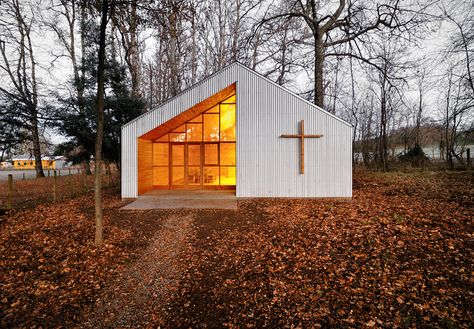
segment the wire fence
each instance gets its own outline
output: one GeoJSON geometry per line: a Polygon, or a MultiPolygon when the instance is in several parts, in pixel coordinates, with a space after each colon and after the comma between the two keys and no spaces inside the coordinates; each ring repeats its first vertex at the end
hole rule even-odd
{"type": "MultiPolygon", "coordinates": [[[[88,193],[93,190],[94,182],[94,176],[80,172],[74,174],[66,169],[67,175],[63,172],[61,177],[59,170],[50,170],[49,176],[43,178],[31,179],[14,178],[13,174],[8,174],[8,180],[0,182],[0,208],[4,211],[10,209],[27,208],[41,203],[56,202],[88,193]]],[[[105,170],[102,176],[102,184],[103,188],[118,188],[120,184],[119,172],[105,170]]]]}

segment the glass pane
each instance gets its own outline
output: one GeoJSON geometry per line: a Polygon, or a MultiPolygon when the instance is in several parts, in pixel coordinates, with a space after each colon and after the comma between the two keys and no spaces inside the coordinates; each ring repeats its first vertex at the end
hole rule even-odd
{"type": "Polygon", "coordinates": [[[186,134],[187,133],[170,133],[170,141],[175,142],[185,142],[186,134]]]}
{"type": "Polygon", "coordinates": [[[220,179],[220,184],[223,185],[236,185],[236,174],[235,167],[221,167],[220,170],[221,174],[220,179]]]}
{"type": "Polygon", "coordinates": [[[200,145],[198,145],[192,144],[188,145],[188,164],[191,165],[201,166],[201,162],[200,155],[201,157],[200,150],[200,145]]]}
{"type": "Polygon", "coordinates": [[[206,111],[205,113],[219,113],[219,104],[206,111]]]}
{"type": "Polygon", "coordinates": [[[204,185],[219,185],[219,167],[204,167],[203,180],[204,185]]]}
{"type": "Polygon", "coordinates": [[[182,166],[173,166],[172,169],[172,185],[179,186],[183,186],[184,184],[184,167],[182,166]]]}
{"type": "Polygon", "coordinates": [[[169,168],[167,167],[154,167],[153,170],[153,185],[158,186],[169,185],[169,168]]]}
{"type": "Polygon", "coordinates": [[[218,144],[205,144],[204,146],[205,150],[204,149],[205,156],[204,154],[205,164],[208,165],[218,165],[218,144]]]}
{"type": "Polygon", "coordinates": [[[204,141],[218,141],[219,139],[219,115],[217,114],[205,114],[204,117],[204,141]]]}
{"type": "Polygon", "coordinates": [[[220,146],[220,164],[223,165],[234,165],[236,164],[236,160],[235,143],[221,143],[220,146]]]}
{"type": "Polygon", "coordinates": [[[202,124],[200,123],[191,123],[187,124],[187,141],[193,141],[197,142],[202,141],[202,124]]]}
{"type": "Polygon", "coordinates": [[[166,134],[162,136],[155,140],[156,141],[168,142],[169,140],[169,134],[166,134]]]}
{"type": "Polygon", "coordinates": [[[191,185],[200,185],[201,181],[201,176],[200,167],[194,167],[190,166],[188,169],[188,184],[191,185]]]}
{"type": "Polygon", "coordinates": [[[172,164],[175,165],[184,165],[184,145],[172,145],[172,164]]]}
{"type": "Polygon", "coordinates": [[[190,122],[202,122],[202,115],[200,115],[196,117],[189,121],[190,122]]]}
{"type": "Polygon", "coordinates": [[[220,107],[221,112],[220,115],[220,136],[221,140],[228,141],[235,141],[235,104],[221,104],[220,107]]]}
{"type": "Polygon", "coordinates": [[[184,124],[174,130],[171,132],[185,132],[186,130],[186,128],[184,124]]]}
{"type": "Polygon", "coordinates": [[[230,97],[221,103],[234,103],[235,105],[236,101],[236,96],[234,95],[230,97]]]}
{"type": "Polygon", "coordinates": [[[154,166],[159,165],[169,165],[169,144],[167,143],[154,143],[153,146],[153,164],[154,166]]]}

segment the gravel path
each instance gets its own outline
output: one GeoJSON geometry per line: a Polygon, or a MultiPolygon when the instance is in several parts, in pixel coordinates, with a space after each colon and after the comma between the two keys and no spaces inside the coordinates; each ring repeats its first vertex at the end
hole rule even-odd
{"type": "Polygon", "coordinates": [[[96,302],[95,309],[82,322],[81,328],[133,328],[144,327],[151,322],[158,323],[162,322],[159,316],[166,300],[181,278],[183,265],[179,257],[180,252],[185,248],[190,248],[192,238],[194,234],[194,216],[190,214],[183,216],[173,214],[166,218],[160,231],[138,261],[137,261],[116,280],[96,302]]]}

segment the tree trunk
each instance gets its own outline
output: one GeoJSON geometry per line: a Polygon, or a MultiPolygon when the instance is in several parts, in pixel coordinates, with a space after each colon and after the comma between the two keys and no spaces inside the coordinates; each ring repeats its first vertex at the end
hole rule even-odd
{"type": "Polygon", "coordinates": [[[139,98],[141,97],[141,81],[140,62],[138,46],[137,25],[137,0],[133,0],[131,3],[130,26],[130,46],[129,50],[130,54],[130,67],[132,91],[132,96],[139,98]]]}
{"type": "Polygon", "coordinates": [[[97,110],[97,132],[95,142],[95,154],[94,187],[95,209],[95,245],[100,246],[103,242],[103,219],[101,195],[102,153],[102,148],[104,128],[104,75],[105,53],[107,19],[108,7],[108,0],[103,0],[102,5],[102,15],[100,27],[99,55],[98,70],[97,110]]]}
{"type": "Polygon", "coordinates": [[[178,60],[177,47],[178,39],[177,41],[178,36],[177,25],[177,14],[176,12],[177,8],[172,5],[171,12],[169,19],[170,27],[170,43],[169,60],[171,80],[171,96],[177,95],[179,91],[178,82],[178,60]]]}
{"type": "Polygon", "coordinates": [[[90,161],[87,161],[87,160],[83,162],[84,170],[85,174],[88,175],[92,175],[92,173],[90,165],[90,161]]]}
{"type": "MultiPolygon", "coordinates": [[[[380,163],[382,165],[382,169],[385,173],[388,169],[387,160],[387,134],[386,130],[387,126],[387,106],[386,102],[387,102],[384,88],[382,86],[381,105],[381,111],[380,134],[380,139],[379,143],[380,143],[379,151],[380,163]]],[[[382,83],[385,84],[385,82],[382,83]]]]}
{"type": "Polygon", "coordinates": [[[314,69],[315,67],[314,74],[314,104],[320,107],[323,108],[324,98],[323,76],[324,50],[323,44],[322,40],[320,36],[315,36],[314,54],[315,60],[314,69]]]}
{"type": "Polygon", "coordinates": [[[35,112],[32,119],[32,134],[33,150],[35,161],[35,165],[36,177],[38,178],[45,177],[44,170],[43,172],[41,153],[41,148],[39,139],[38,126],[38,121],[36,117],[36,111],[33,112],[35,112]]]}
{"type": "Polygon", "coordinates": [[[193,6],[192,11],[191,25],[192,35],[192,39],[191,60],[191,83],[193,86],[196,82],[197,76],[198,61],[197,60],[197,50],[198,46],[196,40],[196,35],[197,31],[196,24],[196,10],[193,6]]]}

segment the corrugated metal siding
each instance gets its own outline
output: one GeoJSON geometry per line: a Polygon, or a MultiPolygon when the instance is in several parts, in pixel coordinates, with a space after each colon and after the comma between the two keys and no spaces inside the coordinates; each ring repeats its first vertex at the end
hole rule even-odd
{"type": "Polygon", "coordinates": [[[231,84],[237,81],[237,197],[352,197],[352,153],[351,126],[342,120],[318,108],[243,66],[237,62],[226,68],[167,102],[155,110],[151,111],[122,127],[122,198],[137,197],[137,138],[231,84]],[[321,139],[305,139],[305,175],[299,175],[299,139],[281,139],[280,134],[297,134],[300,120],[305,120],[305,134],[324,134],[321,139]]]}

